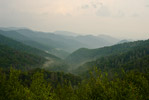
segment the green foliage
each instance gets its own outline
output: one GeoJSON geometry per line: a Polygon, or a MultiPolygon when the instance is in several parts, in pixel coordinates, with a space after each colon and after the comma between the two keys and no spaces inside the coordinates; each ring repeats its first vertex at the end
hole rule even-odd
{"type": "Polygon", "coordinates": [[[44,80],[43,75],[42,73],[38,73],[38,72],[33,75],[32,78],[32,82],[30,86],[28,87],[24,86],[21,81],[20,78],[20,73],[22,72],[12,69],[10,69],[10,75],[9,73],[8,78],[5,78],[5,75],[1,73],[2,79],[0,79],[0,89],[1,87],[0,95],[0,99],[3,100],[52,100],[52,96],[53,94],[51,92],[51,87],[49,83],[46,83],[48,82],[44,80]]]}
{"type": "Polygon", "coordinates": [[[44,58],[37,56],[33,55],[23,52],[18,51],[14,49],[8,47],[4,45],[1,45],[0,43],[0,67],[5,68],[10,68],[10,66],[14,68],[23,70],[28,69],[30,69],[36,67],[40,67],[46,60],[44,58]]]}
{"type": "Polygon", "coordinates": [[[62,85],[63,86],[59,85],[54,89],[55,94],[56,94],[54,98],[56,99],[54,100],[77,100],[77,94],[76,96],[75,91],[71,85],[71,83],[70,82],[66,82],[66,84],[62,85]]]}
{"type": "Polygon", "coordinates": [[[78,90],[79,97],[80,99],[78,100],[147,100],[149,99],[148,92],[149,84],[149,80],[147,79],[148,75],[149,74],[145,74],[138,72],[132,72],[134,71],[128,73],[124,73],[122,77],[116,77],[111,80],[108,79],[105,74],[101,74],[98,72],[93,76],[89,79],[88,79],[86,84],[81,85],[78,90]]]}
{"type": "Polygon", "coordinates": [[[67,82],[72,82],[70,83],[74,86],[81,82],[81,78],[78,76],[73,75],[73,74],[61,72],[57,72],[47,71],[43,69],[33,69],[35,70],[26,71],[28,72],[21,73],[21,78],[24,83],[25,81],[25,84],[30,85],[31,83],[32,78],[31,80],[32,75],[33,75],[37,73],[43,73],[44,75],[44,79],[49,82],[50,82],[53,87],[56,87],[58,84],[63,85],[65,84],[65,80],[67,82]]]}
{"type": "Polygon", "coordinates": [[[21,75],[23,72],[12,69],[10,69],[10,73],[5,72],[4,70],[0,69],[0,99],[3,100],[148,100],[149,98],[148,93],[149,95],[149,74],[147,73],[137,72],[133,71],[127,72],[123,72],[121,76],[114,76],[112,80],[108,77],[107,73],[100,73],[102,72],[96,69],[89,75],[91,75],[89,79],[86,79],[79,84],[74,86],[72,84],[70,81],[66,81],[64,80],[63,84],[59,84],[55,86],[49,85],[52,84],[48,79],[45,79],[45,75],[47,77],[44,71],[40,71],[38,70],[34,73],[31,74],[29,73],[25,75],[31,75],[30,83],[28,85],[25,81],[21,75]]]}
{"type": "MultiPolygon", "coordinates": [[[[7,44],[0,44],[0,100],[149,100],[149,72],[148,74],[149,68],[149,40],[130,43],[121,44],[110,47],[103,48],[95,50],[95,53],[92,52],[85,56],[87,59],[92,57],[93,58],[100,57],[94,61],[86,63],[85,65],[80,67],[78,71],[88,77],[88,78],[82,80],[80,77],[74,75],[69,73],[48,71],[43,69],[39,69],[23,70],[21,69],[28,69],[37,67],[44,63],[45,59],[41,57],[33,55],[21,50],[15,49],[10,48],[12,44],[6,40],[0,40],[1,42],[7,44]],[[22,70],[15,70],[20,69],[22,70]]],[[[52,65],[54,66],[48,68],[50,70],[58,71],[63,69],[60,68],[65,68],[64,72],[69,67],[64,64],[63,66],[61,62],[61,66],[57,65],[52,65]]]]}
{"type": "Polygon", "coordinates": [[[52,98],[51,87],[49,83],[47,83],[44,79],[44,74],[42,73],[36,72],[38,73],[35,73],[32,77],[32,82],[30,88],[31,92],[35,94],[33,96],[34,100],[52,100],[52,98]]]}
{"type": "Polygon", "coordinates": [[[57,61],[59,62],[55,62],[50,65],[49,65],[43,69],[45,69],[51,71],[59,71],[68,72],[69,67],[70,67],[66,62],[62,61],[57,61]]]}
{"type": "Polygon", "coordinates": [[[5,76],[5,74],[4,76],[1,72],[1,74],[3,78],[1,80],[1,84],[0,82],[1,86],[0,87],[2,88],[0,96],[1,100],[31,100],[30,97],[30,90],[29,92],[28,88],[25,87],[21,84],[19,79],[20,71],[15,71],[17,70],[10,69],[10,73],[7,79],[5,76]]]}

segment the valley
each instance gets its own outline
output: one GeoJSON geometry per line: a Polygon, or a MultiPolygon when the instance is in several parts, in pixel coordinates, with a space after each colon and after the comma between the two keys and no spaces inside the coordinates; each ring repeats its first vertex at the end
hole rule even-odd
{"type": "Polygon", "coordinates": [[[0,100],[149,100],[149,0],[0,0],[0,100]]]}
{"type": "Polygon", "coordinates": [[[78,35],[74,33],[70,33],[65,31],[58,31],[55,33],[34,31],[29,29],[9,28],[0,28],[0,90],[0,99],[5,100],[10,99],[14,100],[15,98],[18,100],[22,99],[23,100],[62,100],[99,100],[95,97],[100,97],[101,100],[118,100],[124,97],[128,99],[135,100],[146,100],[149,98],[147,95],[149,86],[148,82],[149,72],[149,40],[138,40],[136,41],[120,40],[110,36],[102,35],[97,36],[89,35],[78,35]],[[14,90],[11,85],[16,88],[14,90]]]}

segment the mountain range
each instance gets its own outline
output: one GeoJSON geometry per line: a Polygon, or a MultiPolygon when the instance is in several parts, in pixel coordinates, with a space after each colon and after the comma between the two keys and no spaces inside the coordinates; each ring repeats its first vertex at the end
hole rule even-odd
{"type": "MultiPolygon", "coordinates": [[[[19,66],[23,65],[25,66],[19,69],[29,69],[29,66],[34,66],[48,70],[53,71],[62,71],[76,73],[83,73],[88,70],[86,69],[91,69],[93,65],[99,68],[103,68],[104,64],[110,64],[107,66],[114,66],[110,65],[112,61],[114,65],[114,62],[112,59],[115,59],[115,61],[120,62],[123,66],[123,63],[118,59],[123,58],[134,58],[139,57],[133,61],[135,61],[139,59],[145,59],[149,57],[143,55],[148,55],[148,40],[144,41],[135,41],[131,42],[128,40],[120,40],[109,36],[101,35],[97,36],[89,35],[78,35],[74,36],[70,35],[76,33],[71,33],[68,36],[69,32],[63,31],[58,31],[55,33],[43,32],[35,31],[28,29],[20,28],[22,29],[14,28],[0,28],[0,38],[1,54],[4,54],[1,57],[2,61],[4,61],[2,58],[6,58],[4,59],[9,62],[8,63],[7,67],[9,68],[12,64],[15,68],[15,66],[19,66]],[[26,63],[26,66],[23,62],[23,61],[27,62],[27,61],[26,57],[30,59],[30,62],[26,63]],[[8,52],[9,55],[12,55],[10,59],[6,53],[8,52]],[[14,64],[10,61],[12,59],[16,59],[15,61],[13,60],[14,64]],[[101,62],[101,67],[98,67],[99,66],[98,62],[101,62]],[[135,49],[139,51],[140,49],[140,52],[135,52],[135,49]],[[19,60],[21,56],[23,60],[19,60]],[[13,52],[18,52],[14,54],[13,53],[13,52]],[[3,56],[6,55],[6,57],[3,56]],[[133,55],[130,54],[132,53],[133,55]],[[139,56],[142,55],[141,57],[139,56]],[[9,59],[7,60],[8,57],[9,59]]],[[[5,64],[0,66],[5,67],[5,64]]],[[[115,67],[117,64],[116,62],[115,67]]],[[[105,69],[108,67],[104,68],[105,69]]]]}
{"type": "Polygon", "coordinates": [[[103,35],[96,36],[90,35],[79,35],[73,36],[70,34],[75,34],[75,33],[64,31],[56,31],[55,33],[45,32],[34,31],[26,28],[0,28],[0,34],[4,35],[5,36],[13,39],[30,46],[36,48],[40,49],[46,52],[54,55],[63,59],[67,57],[69,54],[78,49],[83,47],[86,48],[96,48],[113,45],[117,43],[118,43],[119,39],[114,38],[109,36],[103,35]],[[69,34],[71,35],[68,35],[69,34]],[[93,44],[95,45],[92,45],[93,44]]]}

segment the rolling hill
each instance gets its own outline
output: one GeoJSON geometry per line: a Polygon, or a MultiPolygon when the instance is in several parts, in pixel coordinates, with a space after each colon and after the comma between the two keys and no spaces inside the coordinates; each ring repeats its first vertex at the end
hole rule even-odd
{"type": "MultiPolygon", "coordinates": [[[[40,61],[36,64],[39,65],[41,69],[42,68],[52,71],[67,71],[69,67],[63,60],[55,56],[38,49],[31,47],[19,42],[12,39],[6,37],[2,35],[0,35],[0,44],[5,46],[11,49],[7,52],[7,48],[6,47],[6,52],[5,52],[2,57],[4,56],[4,54],[7,55],[6,57],[10,56],[11,57],[8,61],[8,66],[9,64],[10,66],[9,61],[10,60],[16,57],[14,56],[18,56],[16,58],[18,63],[19,63],[19,59],[20,59],[20,63],[22,63],[22,60],[23,59],[25,59],[23,64],[18,64],[18,66],[20,66],[24,64],[28,61],[28,62],[33,61],[31,60],[30,59],[36,60],[32,57],[37,57],[37,61],[40,61]],[[19,52],[20,53],[16,53],[19,55],[14,55],[13,52],[19,52]],[[38,60],[38,58],[42,59],[42,61],[38,60]],[[31,55],[31,57],[27,57],[29,56],[27,55],[31,55]],[[25,57],[29,58],[28,60],[25,57]],[[20,54],[23,53],[22,55],[20,54]],[[11,50],[12,52],[10,52],[11,50]],[[22,59],[20,58],[22,57],[22,59]]],[[[7,65],[7,60],[5,57],[4,63],[6,63],[7,65]]],[[[15,63],[15,62],[13,59],[12,62],[10,63],[15,63]]],[[[30,68],[32,68],[31,65],[30,68]]],[[[2,47],[1,49],[3,50],[2,47]]]]}
{"type": "Polygon", "coordinates": [[[76,66],[86,63],[86,62],[96,60],[98,58],[110,55],[116,54],[120,54],[128,51],[136,47],[140,46],[146,42],[148,42],[149,40],[145,40],[147,41],[139,41],[126,43],[120,44],[115,45],[101,48],[96,49],[92,49],[82,48],[74,52],[66,58],[66,61],[70,63],[72,65],[76,66]]]}
{"type": "MultiPolygon", "coordinates": [[[[13,39],[18,41],[24,44],[31,46],[31,47],[39,49],[51,54],[55,55],[62,58],[66,57],[68,54],[68,53],[62,50],[60,50],[56,49],[49,45],[45,45],[51,43],[49,40],[47,40],[46,41],[43,39],[45,42],[44,43],[39,41],[37,40],[39,39],[34,39],[30,36],[26,36],[21,34],[15,30],[11,30],[5,31],[7,30],[4,31],[0,30],[0,34],[13,39]]],[[[34,35],[36,35],[35,33],[34,35]]],[[[53,43],[52,45],[54,45],[53,43]]]]}
{"type": "Polygon", "coordinates": [[[52,33],[41,32],[24,29],[20,29],[22,30],[18,30],[16,31],[23,35],[27,37],[29,37],[33,39],[31,40],[37,41],[47,46],[59,49],[59,50],[63,50],[67,52],[71,52],[78,48],[82,47],[82,46],[86,44],[82,44],[82,43],[72,39],[71,37],[67,36],[59,35],[52,33]]]}
{"type": "MultiPolygon", "coordinates": [[[[10,38],[8,38],[2,35],[0,35],[0,39],[0,43],[8,46],[14,49],[24,52],[36,55],[44,57],[49,57],[55,59],[59,59],[59,58],[53,55],[47,53],[43,51],[29,46],[19,42],[10,38]]],[[[5,32],[1,31],[0,30],[0,34],[2,33],[5,34],[5,32]]]]}
{"type": "Polygon", "coordinates": [[[103,35],[96,36],[90,35],[79,35],[76,33],[64,31],[56,31],[55,33],[45,32],[35,31],[28,29],[24,28],[0,28],[1,30],[5,30],[3,32],[5,36],[12,38],[18,41],[33,47],[36,48],[40,49],[57,56],[63,59],[64,59],[71,53],[78,49],[83,47],[86,48],[90,48],[90,49],[102,47],[106,46],[110,46],[117,43],[119,40],[115,38],[109,36],[103,35]]]}
{"type": "MultiPolygon", "coordinates": [[[[127,52],[118,53],[110,55],[104,56],[95,60],[95,61],[88,62],[82,65],[76,70],[74,71],[77,73],[81,74],[83,73],[87,75],[89,73],[86,71],[90,71],[94,69],[94,67],[95,67],[103,71],[106,71],[110,73],[114,72],[118,72],[119,73],[123,68],[126,72],[132,70],[138,71],[141,72],[145,73],[143,72],[146,72],[149,68],[149,40],[145,40],[147,41],[139,41],[141,42],[140,45],[137,46],[132,48],[132,49],[127,50],[127,52]]],[[[133,42],[136,43],[138,42],[133,42]]]]}
{"type": "Polygon", "coordinates": [[[27,37],[15,31],[16,30],[4,31],[0,30],[0,34],[7,37],[11,38],[24,44],[31,46],[31,47],[39,49],[45,51],[51,51],[49,50],[53,51],[53,48],[49,46],[45,46],[45,45],[33,40],[29,37],[27,37]]]}
{"type": "Polygon", "coordinates": [[[0,41],[0,67],[6,69],[12,67],[16,69],[27,70],[33,68],[37,68],[42,66],[46,60],[45,58],[30,54],[26,53],[27,52],[22,52],[11,48],[5,45],[2,45],[0,41]]]}

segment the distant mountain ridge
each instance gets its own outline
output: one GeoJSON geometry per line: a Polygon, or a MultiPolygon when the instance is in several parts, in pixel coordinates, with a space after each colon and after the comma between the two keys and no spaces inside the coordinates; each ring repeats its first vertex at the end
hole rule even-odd
{"type": "Polygon", "coordinates": [[[22,52],[24,52],[36,55],[44,57],[50,57],[54,59],[59,59],[59,58],[53,55],[47,53],[43,51],[29,46],[19,42],[10,38],[6,37],[2,35],[1,34],[3,31],[0,31],[0,40],[0,44],[6,45],[14,49],[18,50],[22,52]]]}
{"type": "Polygon", "coordinates": [[[76,50],[83,47],[84,48],[90,48],[90,49],[102,47],[106,46],[110,46],[116,44],[119,40],[115,38],[109,36],[101,35],[97,36],[89,35],[77,35],[77,33],[70,32],[64,31],[56,31],[56,33],[45,32],[35,31],[25,28],[0,28],[0,30],[1,30],[5,31],[2,33],[8,33],[6,34],[2,34],[10,38],[12,38],[27,45],[31,46],[35,48],[37,48],[52,54],[61,58],[64,59],[71,53],[76,50]],[[67,35],[70,34],[69,36],[67,35]],[[63,34],[60,34],[61,33],[63,34]],[[76,36],[73,36],[74,35],[76,36]]]}
{"type": "Polygon", "coordinates": [[[79,34],[73,32],[65,31],[54,31],[53,33],[55,34],[68,36],[78,36],[79,34]]]}
{"type": "Polygon", "coordinates": [[[130,42],[130,40],[127,40],[125,39],[118,42],[118,44],[120,44],[130,42]]]}
{"type": "Polygon", "coordinates": [[[17,41],[10,38],[4,36],[0,34],[0,67],[5,67],[10,68],[12,64],[14,68],[23,70],[26,69],[30,69],[39,67],[42,68],[53,71],[53,70],[60,71],[67,71],[67,70],[69,66],[61,59],[51,54],[47,53],[43,51],[29,46],[17,41]]]}
{"type": "Polygon", "coordinates": [[[15,32],[15,30],[24,29],[29,29],[25,27],[0,27],[0,30],[6,31],[10,31],[14,30],[15,32]]]}
{"type": "Polygon", "coordinates": [[[102,35],[102,34],[97,36],[91,35],[80,35],[77,33],[70,32],[66,31],[55,31],[54,33],[56,34],[68,36],[75,40],[80,42],[86,45],[82,46],[82,47],[89,48],[93,48],[91,49],[96,48],[107,46],[109,46],[115,44],[120,40],[113,37],[106,35],[102,35]]]}
{"type": "MultiPolygon", "coordinates": [[[[49,53],[53,52],[52,53],[54,52],[59,53],[59,51],[55,50],[54,49],[52,46],[48,46],[42,43],[41,44],[39,40],[39,42],[34,40],[33,38],[32,40],[32,36],[27,36],[29,35],[26,36],[22,34],[19,33],[19,32],[12,30],[13,31],[8,30],[10,31],[4,31],[0,30],[0,34],[1,34],[5,36],[13,39],[25,44],[35,48],[37,48],[47,52],[47,51],[51,51],[49,53]]],[[[66,53],[62,51],[64,53],[66,54],[64,55],[68,55],[66,51],[66,53]]],[[[24,29],[21,29],[21,30],[25,30],[24,29]]],[[[29,29],[25,29],[26,30],[27,30],[29,29]]],[[[32,34],[35,35],[37,34],[32,34]]],[[[29,31],[30,33],[30,30],[29,31]]]]}

